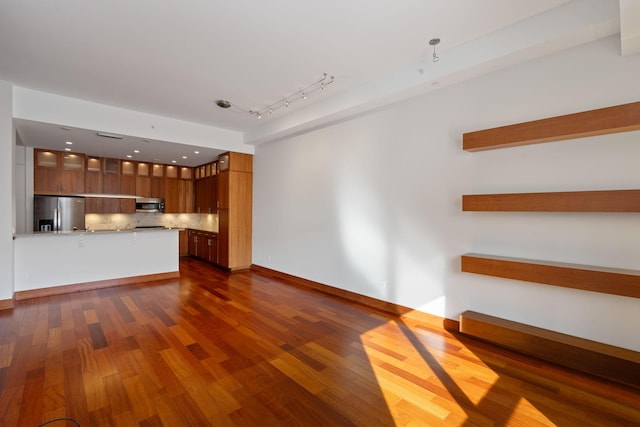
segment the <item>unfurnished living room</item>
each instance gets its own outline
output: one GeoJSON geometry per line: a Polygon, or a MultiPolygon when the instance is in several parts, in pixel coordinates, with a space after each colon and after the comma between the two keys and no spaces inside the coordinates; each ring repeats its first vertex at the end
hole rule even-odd
{"type": "Polygon", "coordinates": [[[640,225],[640,84],[640,0],[398,0],[301,2],[292,0],[183,2],[155,1],[0,0],[0,206],[0,319],[0,427],[199,426],[640,426],[640,225]]]}

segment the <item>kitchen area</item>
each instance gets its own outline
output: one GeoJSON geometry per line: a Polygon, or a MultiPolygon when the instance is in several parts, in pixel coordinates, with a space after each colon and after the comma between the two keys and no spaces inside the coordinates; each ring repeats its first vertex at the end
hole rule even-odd
{"type": "Polygon", "coordinates": [[[179,277],[179,256],[193,256],[218,268],[234,271],[250,268],[251,257],[252,154],[223,152],[212,161],[194,167],[98,156],[83,153],[27,147],[24,151],[25,170],[32,170],[32,193],[26,190],[27,207],[22,231],[14,234],[14,298],[18,300],[61,293],[179,277]]]}

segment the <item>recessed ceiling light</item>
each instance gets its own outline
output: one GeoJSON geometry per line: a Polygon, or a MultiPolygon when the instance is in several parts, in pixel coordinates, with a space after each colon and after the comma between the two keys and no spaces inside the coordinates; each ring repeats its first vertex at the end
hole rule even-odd
{"type": "Polygon", "coordinates": [[[182,159],[187,159],[187,156],[182,156],[182,159]]]}
{"type": "Polygon", "coordinates": [[[65,151],[71,151],[71,148],[65,148],[65,151]]]}
{"type": "Polygon", "coordinates": [[[175,160],[170,161],[173,163],[177,163],[177,161],[175,160]]]}
{"type": "Polygon", "coordinates": [[[127,158],[132,158],[132,155],[126,155],[127,158]]]}
{"type": "Polygon", "coordinates": [[[66,141],[65,144],[68,145],[73,145],[73,142],[69,141],[66,141]]]}
{"type": "Polygon", "coordinates": [[[135,151],[134,149],[134,153],[136,153],[136,154],[140,152],[140,151],[136,149],[135,151]]]}
{"type": "Polygon", "coordinates": [[[194,151],[194,154],[200,154],[200,152],[198,151],[194,151]]]}

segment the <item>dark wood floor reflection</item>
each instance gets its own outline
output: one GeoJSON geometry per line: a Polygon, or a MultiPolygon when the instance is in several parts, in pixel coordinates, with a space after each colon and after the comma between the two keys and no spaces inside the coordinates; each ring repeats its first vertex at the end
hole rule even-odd
{"type": "MultiPolygon", "coordinates": [[[[15,309],[0,312],[0,426],[36,426],[54,418],[71,417],[85,427],[114,426],[475,426],[507,425],[530,426],[611,426],[640,424],[640,392],[448,334],[441,328],[441,319],[409,314],[398,317],[295,286],[256,272],[229,274],[195,260],[182,259],[180,279],[63,295],[18,302],[15,309]]],[[[69,426],[62,421],[49,426],[69,426]]]]}

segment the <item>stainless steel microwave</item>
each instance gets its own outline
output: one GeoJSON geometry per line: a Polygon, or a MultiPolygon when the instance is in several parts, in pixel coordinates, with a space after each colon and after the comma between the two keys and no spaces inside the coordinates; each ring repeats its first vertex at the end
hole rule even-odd
{"type": "Polygon", "coordinates": [[[163,213],[165,208],[165,202],[163,198],[140,198],[136,200],[136,212],[153,213],[163,213]]]}

